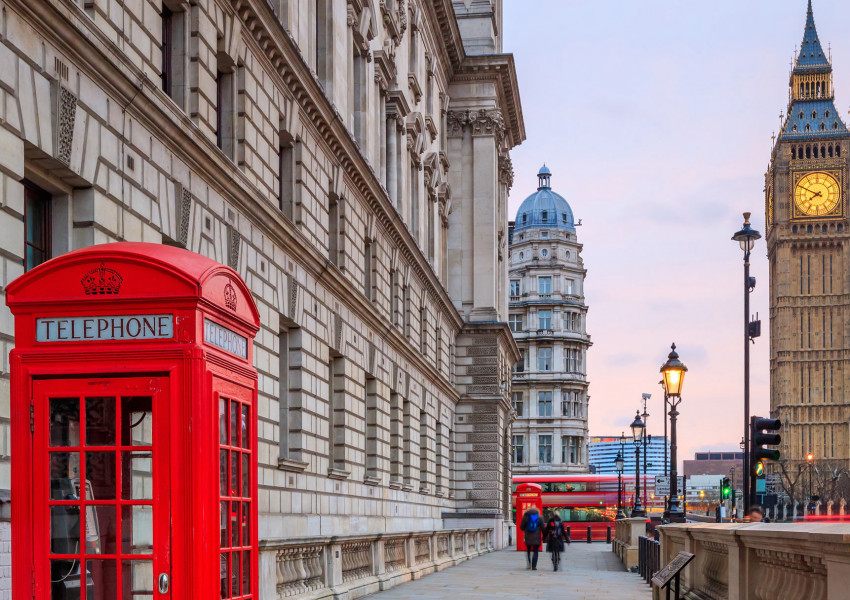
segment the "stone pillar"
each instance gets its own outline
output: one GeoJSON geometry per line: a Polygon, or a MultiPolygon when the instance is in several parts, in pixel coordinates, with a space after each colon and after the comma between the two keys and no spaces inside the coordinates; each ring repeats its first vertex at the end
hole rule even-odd
{"type": "Polygon", "coordinates": [[[326,556],[326,578],[328,587],[333,587],[343,584],[342,575],[341,544],[337,543],[332,543],[327,547],[326,556]]]}
{"type": "Polygon", "coordinates": [[[830,499],[827,503],[827,515],[832,516],[834,513],[834,501],[830,499]]]}
{"type": "Polygon", "coordinates": [[[385,556],[385,542],[382,538],[378,538],[372,545],[373,555],[374,575],[382,575],[386,573],[385,556]]]}

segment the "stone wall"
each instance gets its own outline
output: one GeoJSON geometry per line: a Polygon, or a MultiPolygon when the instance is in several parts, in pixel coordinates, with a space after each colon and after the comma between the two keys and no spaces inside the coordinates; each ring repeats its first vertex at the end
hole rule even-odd
{"type": "MultiPolygon", "coordinates": [[[[321,0],[321,15],[296,2],[144,0],[136,3],[6,0],[0,20],[0,286],[26,270],[25,186],[35,186],[49,197],[49,256],[101,242],[141,241],[182,246],[235,268],[251,288],[263,321],[255,345],[255,365],[259,373],[259,529],[265,539],[433,530],[442,527],[442,514],[486,500],[496,514],[504,514],[509,478],[503,455],[509,385],[494,385],[477,401],[491,403],[499,430],[495,453],[479,452],[498,485],[480,498],[458,483],[458,460],[472,462],[476,448],[459,450],[457,406],[466,392],[456,385],[456,344],[471,314],[484,315],[496,330],[503,328],[506,278],[503,257],[510,148],[525,139],[512,57],[466,57],[450,0],[374,2],[321,0]],[[448,149],[447,114],[485,106],[491,125],[467,119],[457,131],[481,150],[477,159],[464,144],[448,149]],[[476,240],[476,273],[449,270],[450,253],[466,252],[448,243],[452,235],[476,240]],[[475,193],[449,184],[450,173],[463,165],[476,173],[475,193]],[[492,219],[473,230],[472,214],[459,214],[477,201],[492,219]],[[448,289],[465,290],[454,299],[448,289]]],[[[4,306],[0,316],[0,489],[10,489],[8,438],[8,352],[14,343],[12,316],[4,306]]],[[[503,333],[487,378],[504,382],[517,353],[503,333]]]]}

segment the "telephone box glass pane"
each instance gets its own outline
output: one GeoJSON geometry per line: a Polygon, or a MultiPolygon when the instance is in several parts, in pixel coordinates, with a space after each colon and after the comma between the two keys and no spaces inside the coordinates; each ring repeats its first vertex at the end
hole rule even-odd
{"type": "Polygon", "coordinates": [[[219,403],[219,416],[220,438],[220,445],[227,445],[228,436],[227,433],[227,400],[223,398],[220,398],[219,403]]]}
{"type": "Polygon", "coordinates": [[[86,446],[115,446],[115,398],[108,397],[85,398],[85,414],[86,418],[85,431],[85,440],[86,446]]]}
{"type": "Polygon", "coordinates": [[[246,405],[242,405],[241,410],[242,414],[241,423],[241,447],[245,449],[249,449],[249,422],[250,424],[249,415],[249,409],[250,407],[246,405]]]}
{"type": "Polygon", "coordinates": [[[152,506],[144,505],[122,506],[122,552],[128,554],[153,554],[153,515],[152,506]]]}
{"type": "Polygon", "coordinates": [[[231,468],[230,491],[229,496],[239,496],[239,452],[235,452],[231,451],[231,468]]]}
{"type": "Polygon", "coordinates": [[[122,452],[122,499],[149,500],[153,498],[152,452],[148,451],[132,451],[130,452],[122,452]]]}
{"type": "Polygon", "coordinates": [[[50,507],[51,521],[51,554],[79,554],[80,540],[80,507],[75,505],[64,505],[50,507]]]}
{"type": "Polygon", "coordinates": [[[152,409],[152,397],[123,397],[121,401],[121,425],[122,429],[121,444],[125,446],[151,446],[153,442],[152,437],[153,420],[152,409]]]}
{"type": "Polygon", "coordinates": [[[250,504],[246,502],[242,504],[242,538],[243,536],[242,545],[245,546],[250,546],[250,504]]]}
{"type": "Polygon", "coordinates": [[[220,596],[223,600],[229,598],[228,587],[228,554],[223,552],[220,556],[220,596]]]}
{"type": "Polygon", "coordinates": [[[79,453],[75,452],[50,452],[50,500],[78,500],[77,490],[75,480],[79,480],[79,453]]]}
{"type": "Polygon", "coordinates": [[[232,552],[231,569],[231,594],[235,597],[240,595],[239,591],[240,575],[241,571],[240,556],[240,552],[232,552]]]}
{"type": "Polygon", "coordinates": [[[112,505],[88,505],[86,509],[86,554],[117,554],[116,537],[116,507],[112,505]]]}
{"type": "Polygon", "coordinates": [[[239,404],[232,401],[230,403],[230,429],[231,435],[230,446],[239,447],[238,435],[239,431],[238,422],[239,424],[239,404]]]}
{"type": "Polygon", "coordinates": [[[231,502],[230,511],[230,517],[231,547],[237,547],[240,545],[239,541],[240,537],[239,516],[239,502],[231,502]]]}
{"type": "Polygon", "coordinates": [[[117,565],[117,561],[104,559],[87,559],[85,562],[85,568],[90,579],[94,594],[89,591],[86,596],[86,600],[112,600],[118,598],[117,565]]]}
{"type": "Polygon", "coordinates": [[[241,457],[242,459],[242,490],[241,495],[244,497],[250,497],[250,470],[249,465],[250,455],[246,453],[242,453],[241,457]]]}
{"type": "Polygon", "coordinates": [[[91,492],[92,498],[86,499],[103,500],[110,500],[116,498],[116,475],[115,464],[116,456],[114,452],[89,451],[85,453],[86,477],[87,482],[91,484],[91,492]]]}
{"type": "MultiPolygon", "coordinates": [[[[66,600],[70,598],[80,598],[80,588],[81,584],[80,577],[80,561],[76,559],[54,559],[50,561],[51,577],[50,581],[51,597],[52,600],[66,600]]],[[[93,583],[89,577],[87,577],[87,599],[93,598],[93,583]]]]}
{"type": "Polygon", "coordinates": [[[154,596],[154,582],[153,563],[149,560],[124,560],[122,563],[122,594],[120,600],[153,600],[154,596]]]}
{"type": "Polygon", "coordinates": [[[220,504],[220,544],[221,548],[228,548],[228,542],[227,527],[229,515],[228,507],[229,502],[223,500],[220,504]]]}
{"type": "Polygon", "coordinates": [[[220,453],[220,496],[228,496],[227,476],[228,472],[228,451],[221,448],[220,453]]]}
{"type": "Polygon", "coordinates": [[[243,551],[242,554],[243,561],[242,572],[242,591],[243,595],[250,593],[250,551],[243,551]]]}
{"type": "Polygon", "coordinates": [[[57,447],[79,446],[80,442],[79,435],[80,420],[79,415],[79,407],[80,403],[78,398],[51,398],[49,402],[49,417],[50,421],[49,430],[50,446],[57,447]]]}

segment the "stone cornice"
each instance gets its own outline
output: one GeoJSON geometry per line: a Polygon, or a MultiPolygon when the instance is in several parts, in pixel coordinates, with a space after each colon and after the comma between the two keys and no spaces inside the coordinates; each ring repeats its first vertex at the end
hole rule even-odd
{"type": "MultiPolygon", "coordinates": [[[[255,226],[288,253],[299,256],[305,269],[317,279],[345,289],[352,285],[337,271],[329,267],[329,261],[311,246],[308,240],[269,203],[259,201],[248,178],[209,141],[192,122],[160,89],[157,82],[150,79],[78,8],[60,0],[33,2],[26,0],[6,0],[7,7],[30,16],[29,20],[38,33],[84,70],[89,78],[111,98],[125,106],[128,113],[183,159],[191,170],[203,175],[203,180],[224,197],[233,202],[255,226]]],[[[420,251],[415,254],[409,250],[417,247],[367,162],[354,147],[354,157],[349,159],[348,166],[353,168],[358,160],[363,172],[371,174],[371,183],[378,186],[381,196],[363,194],[387,228],[387,233],[413,258],[412,265],[417,272],[428,274],[424,279],[437,291],[443,314],[450,318],[459,331],[464,322],[420,251]]],[[[452,397],[457,397],[457,389],[420,355],[396,329],[377,315],[372,303],[356,294],[350,294],[346,300],[361,319],[377,333],[395,337],[393,342],[405,360],[419,368],[452,397]]],[[[336,118],[329,124],[345,131],[342,142],[354,144],[335,112],[336,118]]],[[[312,75],[311,80],[328,109],[333,110],[312,75]]],[[[287,85],[301,102],[306,89],[287,85]]],[[[284,82],[292,81],[294,75],[290,70],[284,82]]],[[[305,111],[312,120],[318,110],[314,111],[305,111]]],[[[279,58],[271,64],[280,65],[283,61],[279,58]]],[[[367,183],[364,177],[357,176],[362,183],[367,183]]]]}
{"type": "Polygon", "coordinates": [[[463,82],[494,81],[499,95],[499,104],[506,126],[506,136],[508,150],[522,143],[526,138],[525,126],[522,114],[519,91],[514,59],[512,54],[495,54],[489,55],[466,56],[462,64],[453,75],[452,83],[463,82]]]}
{"type": "Polygon", "coordinates": [[[440,51],[444,54],[451,66],[451,71],[458,69],[464,60],[465,56],[462,40],[454,10],[451,0],[431,0],[423,2],[423,7],[429,14],[429,21],[438,23],[443,43],[440,47],[440,51]]]}

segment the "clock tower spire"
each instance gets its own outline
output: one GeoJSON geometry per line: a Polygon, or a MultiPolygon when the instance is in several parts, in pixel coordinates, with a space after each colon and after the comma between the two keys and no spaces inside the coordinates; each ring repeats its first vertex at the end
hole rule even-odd
{"type": "Polygon", "coordinates": [[[766,239],[770,271],[770,387],[771,415],[783,422],[781,457],[791,462],[785,468],[791,473],[810,451],[820,459],[848,462],[850,454],[850,358],[844,354],[850,343],[850,336],[845,336],[845,323],[850,322],[850,230],[847,215],[849,131],[835,108],[831,58],[825,53],[816,28],[812,4],[809,0],[802,43],[791,74],[788,110],[772,154],[765,182],[766,239]]]}

